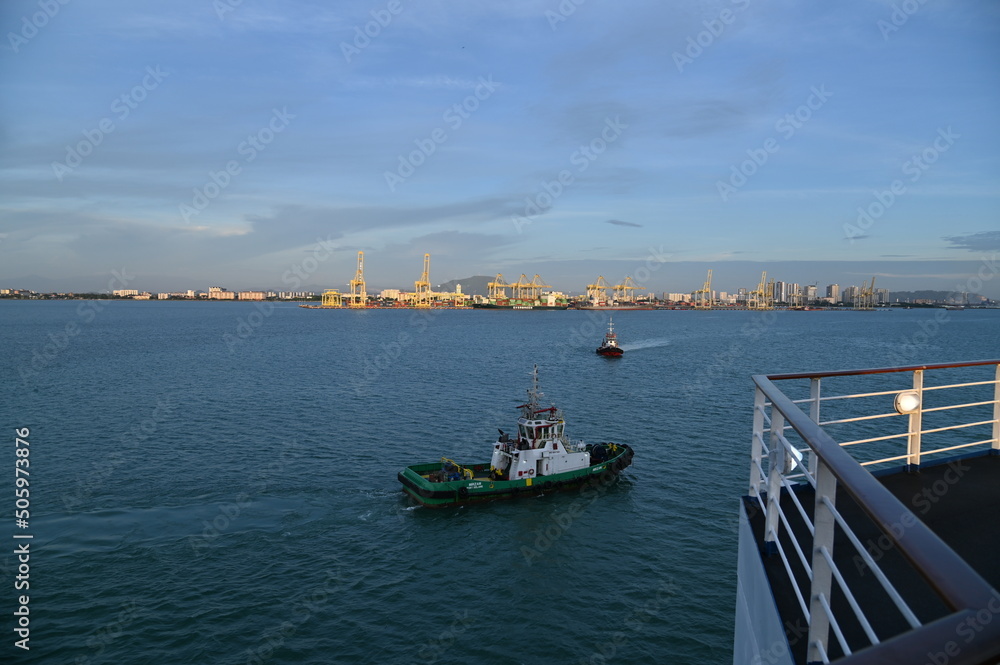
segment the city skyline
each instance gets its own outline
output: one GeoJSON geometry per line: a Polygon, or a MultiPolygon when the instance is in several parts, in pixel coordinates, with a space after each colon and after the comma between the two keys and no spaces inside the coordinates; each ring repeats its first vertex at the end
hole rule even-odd
{"type": "MultiPolygon", "coordinates": [[[[306,284],[298,277],[308,275],[300,269],[286,274],[294,288],[287,285],[271,287],[267,286],[216,286],[224,280],[215,280],[210,287],[194,285],[189,281],[184,282],[185,286],[166,288],[152,288],[139,283],[138,276],[127,271],[114,270],[105,286],[113,288],[32,289],[0,283],[0,291],[15,290],[34,291],[38,293],[111,293],[115,291],[127,290],[139,293],[208,293],[217,289],[233,292],[301,293],[310,292],[318,295],[329,289],[346,292],[348,284],[346,280],[341,284],[306,284]]],[[[766,278],[778,288],[798,287],[798,293],[804,295],[807,288],[815,288],[817,298],[830,297],[832,287],[836,287],[831,295],[838,300],[849,290],[870,286],[875,277],[875,291],[886,293],[932,291],[947,293],[949,298],[958,299],[964,294],[985,295],[980,287],[988,282],[980,279],[974,274],[963,282],[957,282],[944,289],[918,286],[910,289],[894,289],[886,287],[879,279],[887,276],[878,273],[868,274],[866,279],[828,283],[791,281],[769,271],[766,278]]],[[[668,293],[692,294],[704,284],[689,284],[679,290],[652,278],[647,281],[632,281],[642,288],[634,292],[640,297],[647,295],[660,297],[668,293]],[[655,281],[657,286],[649,286],[655,281]]],[[[732,294],[755,289],[762,274],[756,273],[752,281],[733,286],[721,283],[719,279],[727,276],[731,267],[723,263],[722,271],[713,270],[712,289],[714,294],[725,293],[732,294]]],[[[371,281],[366,273],[367,290],[370,296],[385,291],[413,292],[412,286],[401,284],[386,285],[380,281],[371,281]]],[[[493,279],[495,275],[467,275],[460,278],[431,281],[434,290],[448,283],[468,284],[468,280],[493,279]]],[[[559,292],[578,297],[586,292],[586,285],[581,284],[565,288],[555,284],[545,291],[559,292]]],[[[516,282],[519,275],[504,275],[508,282],[516,282]]],[[[625,279],[612,279],[608,274],[607,279],[612,286],[625,279]]],[[[649,262],[655,268],[648,273],[651,277],[662,267],[649,262]]],[[[864,277],[863,273],[855,272],[848,275],[864,277]]],[[[964,278],[964,274],[956,273],[957,277],[964,278]]],[[[587,281],[593,282],[603,274],[587,281]]],[[[532,274],[522,273],[530,278],[532,274]]],[[[471,292],[464,286],[464,292],[471,292]]]]}
{"type": "Polygon", "coordinates": [[[755,286],[761,272],[802,283],[858,285],[874,276],[889,290],[967,290],[1000,299],[997,177],[1000,142],[993,111],[1000,100],[1000,8],[988,2],[932,3],[851,0],[835,7],[743,0],[618,6],[534,0],[495,5],[467,3],[343,2],[333,8],[297,0],[261,5],[233,0],[183,0],[151,11],[117,0],[93,6],[15,0],[0,7],[3,147],[0,156],[0,285],[43,291],[88,290],[107,283],[113,270],[134,274],[136,289],[174,291],[223,282],[235,289],[344,289],[357,251],[365,251],[372,288],[405,288],[420,276],[421,256],[432,253],[432,283],[478,275],[540,275],[558,290],[575,292],[601,274],[615,282],[657,261],[644,285],[656,292],[697,290],[712,267],[722,291],[755,286]]]}

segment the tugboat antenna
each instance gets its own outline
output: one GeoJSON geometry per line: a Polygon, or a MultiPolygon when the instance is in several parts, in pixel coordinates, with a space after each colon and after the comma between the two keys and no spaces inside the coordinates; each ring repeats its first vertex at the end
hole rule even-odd
{"type": "Polygon", "coordinates": [[[529,398],[527,404],[523,405],[527,408],[527,417],[531,417],[538,408],[539,400],[545,394],[538,391],[538,371],[537,364],[535,364],[532,373],[532,387],[528,390],[527,390],[529,398]]]}

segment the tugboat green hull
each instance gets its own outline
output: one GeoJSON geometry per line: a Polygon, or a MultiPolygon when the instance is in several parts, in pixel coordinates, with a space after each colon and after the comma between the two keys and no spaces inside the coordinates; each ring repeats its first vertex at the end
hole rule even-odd
{"type": "Polygon", "coordinates": [[[472,471],[473,477],[468,479],[439,482],[430,480],[429,476],[441,469],[441,463],[429,463],[409,466],[399,472],[398,477],[406,493],[422,505],[429,507],[444,507],[536,495],[581,487],[588,483],[606,482],[609,477],[617,476],[619,472],[631,464],[633,456],[632,447],[617,443],[618,451],[616,455],[602,462],[584,468],[549,475],[510,480],[490,479],[490,463],[472,465],[466,468],[472,471]]]}

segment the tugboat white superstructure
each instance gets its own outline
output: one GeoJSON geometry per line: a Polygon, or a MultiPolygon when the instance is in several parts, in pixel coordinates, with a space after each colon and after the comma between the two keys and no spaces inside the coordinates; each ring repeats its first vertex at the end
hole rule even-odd
{"type": "Polygon", "coordinates": [[[449,459],[442,459],[443,464],[435,463],[408,466],[399,473],[399,479],[407,493],[426,506],[450,505],[552,491],[580,486],[589,482],[605,482],[608,476],[614,476],[631,463],[633,452],[629,445],[611,443],[585,444],[581,441],[571,441],[566,434],[564,417],[556,407],[540,408],[539,401],[543,395],[538,389],[538,371],[535,365],[527,402],[517,407],[522,410],[514,437],[500,429],[500,436],[494,444],[490,463],[464,467],[449,459]]]}
{"type": "Polygon", "coordinates": [[[537,364],[532,372],[532,387],[528,391],[529,400],[518,407],[523,412],[517,423],[517,438],[512,441],[509,436],[501,431],[501,438],[495,443],[491,464],[491,475],[496,479],[518,479],[548,476],[589,467],[591,462],[591,453],[584,448],[568,448],[572,445],[565,435],[565,422],[560,411],[554,406],[543,409],[539,408],[539,398],[544,395],[538,391],[537,364]]]}
{"type": "Polygon", "coordinates": [[[596,353],[603,356],[612,357],[620,357],[624,351],[618,344],[617,336],[613,327],[613,321],[609,316],[609,328],[600,347],[596,348],[596,353]]]}

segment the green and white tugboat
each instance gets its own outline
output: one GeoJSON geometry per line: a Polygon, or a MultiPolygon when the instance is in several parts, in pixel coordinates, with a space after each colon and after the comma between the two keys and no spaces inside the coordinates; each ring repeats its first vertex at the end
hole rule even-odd
{"type": "Polygon", "coordinates": [[[540,408],[539,399],[544,395],[538,391],[538,369],[536,364],[532,373],[532,387],[527,390],[529,401],[515,408],[521,409],[515,437],[500,430],[500,436],[494,444],[491,462],[464,466],[444,457],[438,462],[407,466],[397,476],[407,493],[424,506],[440,507],[544,493],[578,487],[588,483],[604,482],[631,464],[633,451],[629,445],[612,443],[585,444],[581,441],[572,441],[567,437],[562,413],[554,406],[540,408]]]}

